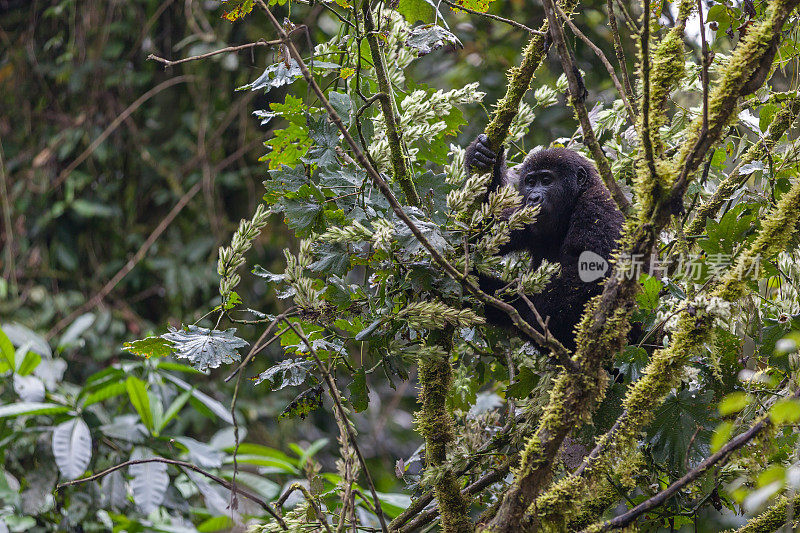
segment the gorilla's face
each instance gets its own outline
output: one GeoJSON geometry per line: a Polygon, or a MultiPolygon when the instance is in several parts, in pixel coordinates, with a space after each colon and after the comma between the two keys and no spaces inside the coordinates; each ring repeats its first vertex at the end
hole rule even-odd
{"type": "Polygon", "coordinates": [[[539,206],[539,212],[534,223],[529,227],[529,231],[539,237],[562,237],[566,231],[566,227],[571,217],[575,202],[581,191],[585,176],[583,169],[565,168],[551,162],[544,161],[545,165],[531,164],[521,170],[518,187],[520,193],[523,197],[523,206],[539,206]]]}

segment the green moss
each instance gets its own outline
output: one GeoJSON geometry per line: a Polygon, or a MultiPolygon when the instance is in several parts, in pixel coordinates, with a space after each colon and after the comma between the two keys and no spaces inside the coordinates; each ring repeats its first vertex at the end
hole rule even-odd
{"type": "Polygon", "coordinates": [[[472,528],[468,514],[468,503],[461,494],[459,481],[447,464],[447,449],[454,439],[454,428],[452,418],[446,407],[446,400],[452,384],[452,368],[450,363],[449,354],[452,349],[452,327],[445,330],[431,334],[431,341],[437,343],[418,348],[418,357],[421,409],[415,416],[417,428],[425,440],[426,445],[425,456],[440,513],[443,531],[457,533],[471,532],[472,528]]]}
{"type": "Polygon", "coordinates": [[[679,166],[689,172],[696,170],[707,149],[719,140],[720,136],[733,117],[737,102],[743,86],[758,68],[762,57],[769,48],[774,35],[780,31],[789,14],[798,5],[798,0],[779,0],[769,3],[765,20],[748,31],[742,42],[734,49],[728,64],[722,71],[720,79],[709,96],[708,129],[704,132],[703,117],[697,117],[689,127],[687,136],[677,157],[679,166]]]}
{"type": "Polygon", "coordinates": [[[790,501],[785,497],[781,496],[774,505],[752,520],[736,531],[736,533],[772,533],[780,529],[800,514],[800,497],[795,497],[790,501]]]}

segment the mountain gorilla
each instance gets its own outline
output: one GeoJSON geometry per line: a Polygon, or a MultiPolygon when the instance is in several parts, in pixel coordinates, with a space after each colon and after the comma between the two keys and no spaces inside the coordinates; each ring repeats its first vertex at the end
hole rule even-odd
{"type": "MultiPolygon", "coordinates": [[[[600,278],[610,274],[610,266],[603,272],[587,271],[585,261],[593,258],[600,263],[598,256],[608,262],[620,235],[624,218],[592,163],[580,154],[565,148],[552,148],[529,153],[522,164],[509,171],[506,166],[503,148],[498,155],[489,148],[487,137],[482,134],[466,148],[465,167],[483,172],[492,171],[492,180],[486,195],[507,183],[515,184],[523,199],[523,205],[539,205],[540,209],[534,223],[512,233],[510,242],[499,253],[528,250],[537,268],[543,259],[561,264],[561,273],[547,284],[543,292],[528,297],[542,318],[550,317],[548,328],[551,334],[570,350],[575,348],[574,329],[582,314],[587,300],[601,292],[600,278]],[[579,259],[585,263],[580,271],[579,259]]],[[[508,327],[512,325],[506,313],[487,306],[485,312],[487,320],[496,325],[508,327]]],[[[525,320],[535,327],[539,327],[534,314],[523,300],[517,299],[510,302],[525,320]]],[[[490,295],[507,284],[501,279],[480,275],[480,287],[490,295]]]]}

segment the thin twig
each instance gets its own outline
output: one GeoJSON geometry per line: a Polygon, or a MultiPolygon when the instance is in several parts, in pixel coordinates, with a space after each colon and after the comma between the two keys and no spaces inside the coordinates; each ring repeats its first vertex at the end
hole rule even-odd
{"type": "Polygon", "coordinates": [[[549,317],[545,319],[541,316],[531,300],[523,292],[519,292],[519,296],[533,313],[542,330],[545,341],[544,347],[550,348],[551,352],[555,357],[555,362],[564,368],[568,368],[576,362],[570,358],[569,353],[558,349],[555,343],[558,342],[550,332],[548,327],[549,317]]]}
{"type": "Polygon", "coordinates": [[[578,72],[572,60],[571,54],[567,48],[562,27],[556,14],[556,8],[554,0],[543,0],[543,6],[546,12],[549,25],[550,33],[556,46],[562,67],[569,84],[570,99],[581,126],[584,143],[590,150],[603,180],[611,193],[613,198],[623,213],[628,213],[632,206],[623,193],[619,185],[614,178],[609,162],[595,135],[583,100],[584,96],[580,92],[585,89],[582,82],[579,83],[576,73],[578,72]]]}
{"type": "Polygon", "coordinates": [[[283,320],[304,343],[313,357],[317,366],[325,381],[335,405],[341,417],[350,444],[356,453],[364,473],[365,478],[372,494],[379,521],[383,532],[388,533],[388,529],[386,525],[384,516],[373,480],[361,451],[357,444],[356,437],[343,406],[338,388],[333,378],[326,368],[312,344],[301,328],[285,318],[283,320]]]}
{"type": "Polygon", "coordinates": [[[700,136],[705,134],[708,130],[708,102],[709,80],[708,74],[709,62],[709,51],[705,31],[705,27],[702,10],[701,0],[697,0],[697,8],[700,27],[702,58],[702,75],[703,97],[703,124],[700,136]]]}
{"type": "Polygon", "coordinates": [[[2,204],[4,232],[3,238],[5,255],[4,278],[10,281],[10,288],[13,295],[17,289],[17,279],[14,246],[14,237],[12,224],[10,198],[8,192],[7,179],[2,140],[0,140],[0,200],[2,204]]]}
{"type": "Polygon", "coordinates": [[[449,0],[441,0],[446,4],[452,8],[460,10],[471,14],[480,16],[501,22],[535,35],[544,35],[543,31],[535,30],[527,26],[513,20],[499,16],[474,10],[458,4],[449,0]]]}
{"type": "Polygon", "coordinates": [[[635,114],[625,89],[622,86],[613,67],[601,49],[596,45],[582,32],[578,28],[569,17],[566,16],[559,6],[554,3],[553,5],[561,19],[569,26],[573,33],[579,37],[588,46],[592,49],[604,65],[624,103],[630,119],[635,125],[635,114]]]}
{"type": "Polygon", "coordinates": [[[224,382],[228,382],[247,365],[254,356],[260,351],[265,348],[277,338],[279,338],[288,329],[284,328],[281,332],[276,333],[276,335],[265,344],[260,346],[259,345],[268,334],[273,330],[277,323],[294,311],[296,307],[293,306],[273,319],[269,325],[255,343],[253,343],[253,347],[245,358],[230,375],[225,378],[224,382]]]}
{"type": "Polygon", "coordinates": [[[194,61],[205,59],[214,56],[225,53],[238,52],[238,51],[251,49],[260,46],[273,46],[281,44],[282,40],[268,41],[262,40],[237,46],[232,46],[193,56],[177,60],[169,60],[152,54],[148,55],[147,60],[153,60],[163,64],[165,69],[184,63],[194,61]]]}
{"type": "Polygon", "coordinates": [[[113,472],[132,465],[148,463],[161,463],[173,465],[191,470],[205,476],[229,490],[234,490],[238,493],[256,503],[271,515],[280,525],[282,529],[287,530],[286,525],[283,520],[272,508],[269,503],[248,491],[234,486],[226,480],[208,472],[197,466],[188,462],[158,457],[151,458],[131,460],[120,463],[95,474],[84,478],[68,481],[57,485],[56,490],[58,491],[69,486],[85,483],[99,479],[113,472]]]}
{"type": "Polygon", "coordinates": [[[612,0],[607,0],[607,8],[609,20],[609,25],[611,30],[613,43],[616,57],[622,72],[625,90],[631,106],[636,113],[637,107],[632,87],[628,73],[624,51],[621,41],[616,17],[614,11],[612,0]]]}
{"type": "Polygon", "coordinates": [[[332,533],[325,517],[314,500],[313,496],[306,487],[298,483],[294,483],[290,487],[280,498],[277,503],[277,505],[282,506],[285,502],[289,495],[296,491],[301,492],[304,496],[305,500],[307,501],[314,511],[318,521],[325,529],[328,533],[332,533]]]}

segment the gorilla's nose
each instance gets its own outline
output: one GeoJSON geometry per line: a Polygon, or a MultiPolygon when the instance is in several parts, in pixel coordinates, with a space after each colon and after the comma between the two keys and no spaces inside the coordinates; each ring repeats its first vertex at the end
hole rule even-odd
{"type": "Polygon", "coordinates": [[[539,193],[533,193],[528,196],[527,203],[530,206],[535,206],[541,204],[543,199],[542,195],[539,193]]]}

